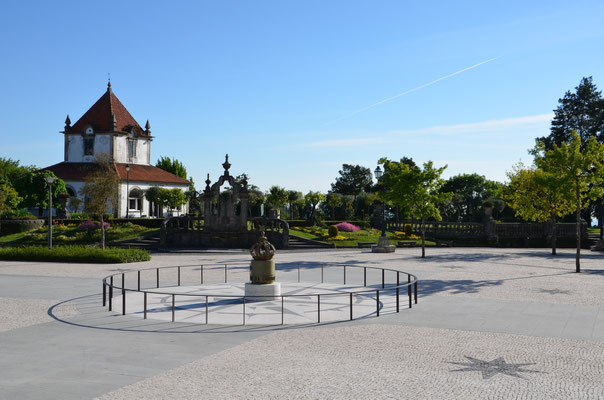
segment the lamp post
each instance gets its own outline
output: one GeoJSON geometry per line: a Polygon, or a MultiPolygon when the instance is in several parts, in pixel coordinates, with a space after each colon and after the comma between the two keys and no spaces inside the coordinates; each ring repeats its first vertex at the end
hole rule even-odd
{"type": "Polygon", "coordinates": [[[126,201],[126,218],[130,217],[129,216],[129,177],[130,165],[128,164],[127,163],[125,167],[127,174],[127,182],[126,201]]]}
{"type": "MultiPolygon", "coordinates": [[[[382,237],[386,236],[385,230],[386,232],[385,213],[385,201],[383,201],[382,204],[382,220],[381,235],[382,237]]],[[[374,171],[374,174],[376,178],[377,181],[379,182],[383,175],[383,171],[381,169],[378,165],[374,171]]]]}
{"type": "Polygon", "coordinates": [[[44,178],[48,185],[49,190],[48,207],[48,245],[49,249],[52,249],[52,185],[56,178],[52,177],[46,177],[44,178]]]}

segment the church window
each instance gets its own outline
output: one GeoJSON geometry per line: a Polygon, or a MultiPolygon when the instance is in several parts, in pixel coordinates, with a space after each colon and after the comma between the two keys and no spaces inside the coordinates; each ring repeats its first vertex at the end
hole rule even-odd
{"type": "Polygon", "coordinates": [[[130,159],[136,157],[136,140],[130,139],[128,141],[128,155],[130,159]]]}
{"type": "Polygon", "coordinates": [[[90,156],[94,155],[94,137],[90,138],[84,138],[84,155],[86,156],[90,156]]]}

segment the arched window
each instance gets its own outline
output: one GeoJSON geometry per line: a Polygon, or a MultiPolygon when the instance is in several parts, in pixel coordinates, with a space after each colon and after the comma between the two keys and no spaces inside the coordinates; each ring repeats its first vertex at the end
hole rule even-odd
{"type": "Polygon", "coordinates": [[[90,126],[86,128],[85,133],[87,137],[84,137],[83,142],[84,140],[84,151],[83,149],[84,156],[90,156],[94,155],[94,133],[93,129],[90,126]]]}

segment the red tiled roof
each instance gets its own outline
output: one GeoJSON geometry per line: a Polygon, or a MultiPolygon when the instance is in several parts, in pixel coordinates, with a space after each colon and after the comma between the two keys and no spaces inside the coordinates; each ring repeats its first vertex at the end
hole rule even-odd
{"type": "MultiPolygon", "coordinates": [[[[128,177],[130,181],[134,182],[138,181],[143,182],[163,183],[184,185],[188,185],[189,181],[156,167],[149,165],[130,164],[130,171],[127,175],[125,164],[121,163],[114,164],[120,180],[125,181],[128,177]]],[[[47,167],[41,170],[50,170],[59,178],[63,180],[82,181],[89,174],[94,171],[96,167],[94,163],[63,162],[47,167]]]]}
{"type": "Polygon", "coordinates": [[[68,132],[84,132],[89,124],[95,132],[112,132],[116,131],[123,132],[130,132],[131,127],[137,127],[140,136],[148,136],[146,132],[140,126],[111,90],[110,84],[108,89],[86,113],[72,126],[68,130],[68,132]],[[115,116],[117,129],[113,129],[113,116],[115,116]]]}

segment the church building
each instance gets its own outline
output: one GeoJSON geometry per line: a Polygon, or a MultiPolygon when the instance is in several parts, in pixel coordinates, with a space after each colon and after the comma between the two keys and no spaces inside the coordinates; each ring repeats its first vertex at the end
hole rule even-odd
{"type": "MultiPolygon", "coordinates": [[[[179,210],[161,210],[158,206],[144,199],[144,191],[153,186],[159,186],[168,189],[178,188],[184,192],[188,190],[189,181],[154,166],[150,164],[152,138],[148,119],[143,130],[137,122],[114,94],[109,81],[106,93],[72,126],[68,115],[65,122],[64,135],[64,161],[43,169],[52,171],[56,176],[64,181],[70,196],[81,198],[80,191],[84,184],[84,178],[93,170],[95,157],[104,153],[109,154],[121,182],[119,189],[119,208],[112,212],[119,218],[128,217],[164,217],[170,215],[181,215],[187,213],[187,205],[183,205],[179,210]]],[[[84,199],[82,200],[79,211],[83,209],[84,199]]]]}

